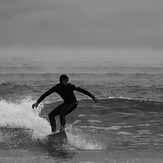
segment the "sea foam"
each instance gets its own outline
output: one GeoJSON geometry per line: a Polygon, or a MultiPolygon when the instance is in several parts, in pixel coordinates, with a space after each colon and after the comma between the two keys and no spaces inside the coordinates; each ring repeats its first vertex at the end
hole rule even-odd
{"type": "Polygon", "coordinates": [[[22,100],[18,103],[8,102],[4,100],[1,100],[0,103],[0,127],[19,128],[21,128],[26,129],[31,131],[32,137],[34,139],[40,139],[44,137],[51,132],[50,126],[47,120],[39,116],[40,112],[42,106],[39,106],[38,109],[32,109],[32,103],[35,103],[29,98],[22,100]]]}

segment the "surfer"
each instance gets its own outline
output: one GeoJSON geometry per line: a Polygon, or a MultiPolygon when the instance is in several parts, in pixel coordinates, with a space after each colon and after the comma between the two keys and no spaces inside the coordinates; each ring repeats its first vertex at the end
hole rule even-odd
{"type": "Polygon", "coordinates": [[[95,101],[93,102],[98,102],[98,99],[92,94],[86,90],[82,88],[76,86],[70,83],[69,84],[69,79],[67,75],[63,74],[64,75],[61,75],[59,79],[59,83],[54,86],[43,94],[40,97],[37,101],[37,102],[32,105],[32,108],[37,108],[40,102],[45,98],[51,94],[55,92],[59,94],[62,98],[64,102],[58,106],[51,112],[49,114],[49,119],[52,131],[53,132],[55,133],[56,131],[56,124],[55,117],[59,115],[60,119],[60,131],[64,131],[65,130],[66,120],[65,116],[69,114],[77,107],[78,103],[73,91],[77,91],[82,93],[90,97],[95,101]]]}

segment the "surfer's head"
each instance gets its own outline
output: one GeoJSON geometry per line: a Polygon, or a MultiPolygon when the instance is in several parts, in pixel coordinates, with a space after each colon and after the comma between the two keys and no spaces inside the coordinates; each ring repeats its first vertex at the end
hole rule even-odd
{"type": "Polygon", "coordinates": [[[60,84],[67,85],[68,83],[69,78],[68,77],[68,76],[64,74],[60,76],[59,80],[60,84]]]}

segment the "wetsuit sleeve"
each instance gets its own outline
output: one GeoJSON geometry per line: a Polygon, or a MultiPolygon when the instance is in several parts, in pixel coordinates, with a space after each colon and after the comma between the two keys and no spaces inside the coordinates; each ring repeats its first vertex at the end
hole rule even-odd
{"type": "Polygon", "coordinates": [[[74,90],[82,93],[92,98],[95,96],[91,94],[91,93],[84,89],[79,87],[74,86],[74,90]]]}
{"type": "Polygon", "coordinates": [[[46,92],[40,96],[40,97],[37,101],[38,104],[44,99],[51,94],[55,92],[56,92],[56,86],[53,87],[46,92]]]}

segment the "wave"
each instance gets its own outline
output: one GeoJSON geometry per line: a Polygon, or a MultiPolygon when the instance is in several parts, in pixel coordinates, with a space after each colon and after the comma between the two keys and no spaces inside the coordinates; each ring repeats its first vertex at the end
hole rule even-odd
{"type": "Polygon", "coordinates": [[[14,101],[20,101],[25,98],[33,94],[33,90],[34,90],[31,86],[27,85],[22,85],[16,84],[9,82],[5,82],[7,83],[1,83],[0,86],[0,98],[1,100],[14,101]]]}
{"type": "MultiPolygon", "coordinates": [[[[41,112],[43,110],[44,106],[45,105],[39,105],[38,109],[33,110],[31,106],[34,102],[33,100],[29,99],[24,99],[18,103],[8,102],[4,100],[1,100],[0,103],[1,112],[0,113],[0,144],[1,148],[5,149],[14,148],[19,148],[38,149],[42,149],[47,146],[46,142],[44,142],[44,138],[49,134],[51,133],[51,129],[48,120],[41,112]]],[[[98,149],[100,148],[100,144],[97,143],[99,142],[94,142],[86,136],[86,134],[79,134],[74,133],[74,128],[72,129],[71,125],[68,125],[66,130],[68,137],[68,142],[67,147],[72,150],[75,150],[76,148],[81,149],[93,150],[98,149]]]]}
{"type": "MultiPolygon", "coordinates": [[[[49,84],[40,82],[39,84],[35,85],[35,83],[22,84],[18,84],[11,82],[2,82],[0,85],[0,96],[5,99],[8,97],[13,97],[17,96],[17,97],[30,95],[38,93],[40,93],[40,95],[45,91],[53,86],[54,86],[54,81],[51,81],[49,84]]],[[[163,89],[163,87],[161,86],[157,86],[153,85],[149,86],[133,85],[126,85],[128,86],[123,86],[123,90],[124,88],[128,94],[133,95],[145,96],[147,97],[149,96],[153,97],[151,93],[151,91],[155,93],[157,97],[161,93],[163,89]]],[[[97,83],[97,82],[90,85],[88,84],[90,83],[85,83],[86,90],[89,85],[89,89],[92,90],[96,89],[96,91],[100,96],[101,97],[105,96],[106,97],[108,96],[108,92],[104,86],[100,83],[97,83]]],[[[122,88],[119,88],[118,84],[116,88],[116,86],[114,86],[114,89],[117,93],[117,95],[119,90],[120,92],[122,88]]],[[[113,90],[112,85],[110,86],[108,86],[108,90],[113,90]]],[[[48,78],[48,76],[45,77],[48,78]]],[[[97,74],[96,77],[97,79],[97,74]]],[[[93,81],[93,76],[92,79],[93,81]]],[[[106,84],[105,82],[104,84],[106,84]]]]}
{"type": "Polygon", "coordinates": [[[100,63],[102,64],[86,64],[82,65],[78,64],[72,66],[71,63],[64,63],[64,67],[63,65],[62,67],[60,62],[56,62],[52,64],[46,64],[42,65],[38,62],[34,62],[32,63],[27,61],[27,62],[22,61],[18,63],[12,64],[14,63],[13,60],[11,64],[11,62],[5,63],[7,62],[2,62],[1,66],[0,67],[0,72],[3,73],[17,73],[15,72],[22,73],[28,73],[51,72],[61,72],[63,71],[69,73],[73,72],[76,73],[84,72],[86,73],[90,72],[98,73],[102,72],[107,73],[108,71],[110,72],[114,72],[140,73],[143,71],[149,73],[157,73],[157,72],[162,74],[162,72],[163,68],[158,66],[124,66],[116,65],[116,66],[108,64],[100,63]]]}
{"type": "MultiPolygon", "coordinates": [[[[99,125],[103,125],[100,127],[105,127],[109,125],[111,121],[113,122],[118,120],[119,121],[127,120],[135,118],[135,119],[142,120],[142,117],[146,116],[146,117],[151,119],[157,115],[158,120],[161,118],[163,110],[162,111],[163,106],[163,102],[158,101],[144,100],[140,100],[120,97],[122,98],[108,97],[110,98],[101,98],[98,103],[94,103],[91,99],[83,99],[79,100],[79,104],[77,108],[73,113],[69,115],[68,125],[74,125],[72,129],[80,127],[80,124],[87,126],[92,126],[92,124],[99,125]],[[81,120],[78,127],[74,122],[78,121],[76,120],[81,120]],[[104,122],[102,123],[96,123],[98,122],[104,122]],[[86,116],[79,116],[84,115],[86,116]]],[[[28,141],[33,141],[44,138],[47,135],[51,133],[50,126],[48,120],[48,116],[49,112],[62,102],[60,101],[47,103],[47,102],[40,104],[37,109],[33,110],[31,106],[35,101],[30,98],[22,100],[18,102],[8,102],[4,100],[0,100],[0,109],[1,107],[0,115],[0,133],[11,133],[9,135],[16,132],[16,133],[27,134],[28,141]]],[[[73,143],[73,139],[78,135],[73,134],[72,130],[68,132],[70,137],[73,143]]],[[[75,144],[79,146],[79,141],[75,144]]],[[[1,134],[0,135],[0,142],[1,140],[1,134]]]]}
{"type": "Polygon", "coordinates": [[[100,99],[101,107],[106,108],[107,108],[109,112],[122,112],[126,113],[139,112],[162,112],[163,102],[159,101],[156,101],[144,99],[140,100],[141,99],[135,99],[122,97],[118,98],[110,97],[112,98],[106,99],[100,99]],[[103,107],[104,106],[106,107],[103,107]]]}
{"type": "Polygon", "coordinates": [[[19,91],[19,93],[27,91],[32,90],[32,87],[31,87],[27,85],[21,85],[8,82],[4,83],[1,83],[0,86],[0,90],[1,94],[14,93],[18,93],[19,91]]]}
{"type": "MultiPolygon", "coordinates": [[[[124,97],[118,97],[120,98],[114,97],[110,97],[106,98],[100,98],[98,103],[95,103],[91,100],[93,99],[85,99],[81,98],[81,99],[77,101],[79,102],[78,109],[79,107],[77,114],[82,115],[84,113],[88,114],[88,109],[90,114],[94,115],[94,114],[98,116],[99,115],[103,114],[107,115],[107,114],[120,112],[125,113],[131,113],[136,112],[134,113],[141,112],[163,112],[162,108],[163,106],[163,102],[161,101],[157,101],[145,99],[139,100],[141,99],[135,99],[124,97]]],[[[48,113],[58,105],[62,102],[60,101],[56,101],[54,102],[46,102],[44,103],[43,108],[41,112],[42,115],[46,115],[48,113]]]]}
{"type": "Polygon", "coordinates": [[[38,108],[38,110],[32,110],[31,106],[33,102],[35,102],[30,99],[24,99],[18,103],[8,102],[4,100],[0,100],[0,109],[1,107],[0,116],[0,144],[1,148],[5,149],[14,148],[34,148],[38,146],[39,144],[36,139],[41,139],[51,132],[50,130],[50,126],[47,120],[39,116],[40,112],[38,108]]]}
{"type": "Polygon", "coordinates": [[[0,106],[1,110],[0,115],[0,127],[4,127],[8,126],[11,128],[20,128],[33,130],[32,136],[33,138],[37,138],[43,136],[44,136],[50,133],[50,126],[46,119],[43,118],[39,116],[41,105],[37,110],[33,110],[31,106],[33,105],[31,104],[35,102],[30,99],[25,99],[21,101],[18,102],[20,103],[7,102],[3,100],[0,101],[0,106]]]}

